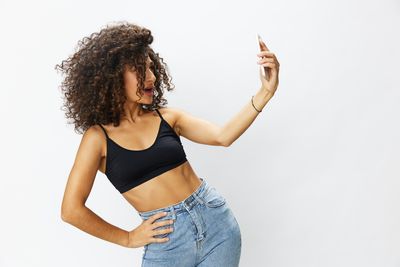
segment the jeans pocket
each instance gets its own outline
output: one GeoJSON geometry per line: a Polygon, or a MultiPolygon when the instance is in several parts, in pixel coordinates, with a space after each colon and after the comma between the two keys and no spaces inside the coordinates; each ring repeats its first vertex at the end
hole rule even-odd
{"type": "Polygon", "coordinates": [[[203,194],[199,196],[203,201],[205,206],[212,208],[216,208],[221,206],[225,204],[226,203],[226,199],[221,195],[219,193],[214,187],[209,187],[203,194]]]}

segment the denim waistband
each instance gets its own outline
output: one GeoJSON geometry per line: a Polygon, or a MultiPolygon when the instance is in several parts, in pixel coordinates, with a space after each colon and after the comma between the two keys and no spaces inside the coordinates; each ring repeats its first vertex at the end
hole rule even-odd
{"type": "Polygon", "coordinates": [[[198,196],[201,196],[209,186],[209,185],[204,178],[200,177],[201,183],[198,187],[192,194],[182,201],[172,205],[148,211],[142,212],[138,212],[139,215],[143,218],[147,218],[157,213],[164,212],[166,211],[170,216],[169,217],[175,218],[175,216],[179,213],[189,210],[198,203],[199,203],[203,204],[203,200],[198,196]]]}

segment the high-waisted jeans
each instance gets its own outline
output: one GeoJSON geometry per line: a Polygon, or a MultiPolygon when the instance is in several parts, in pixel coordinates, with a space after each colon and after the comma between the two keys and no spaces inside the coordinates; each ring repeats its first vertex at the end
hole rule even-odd
{"type": "Polygon", "coordinates": [[[156,235],[155,238],[169,237],[169,241],[149,243],[143,247],[142,267],[235,267],[239,266],[241,250],[241,234],[239,225],[225,198],[213,187],[208,184],[204,178],[201,178],[201,184],[191,195],[184,200],[176,204],[166,207],[144,212],[138,212],[142,219],[146,220],[154,214],[166,211],[167,215],[159,218],[154,222],[165,220],[174,220],[173,224],[168,224],[154,229],[174,228],[172,232],[156,235]]]}

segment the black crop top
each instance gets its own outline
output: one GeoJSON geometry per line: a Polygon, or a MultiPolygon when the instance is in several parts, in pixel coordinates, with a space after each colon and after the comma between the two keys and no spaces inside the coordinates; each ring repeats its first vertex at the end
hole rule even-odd
{"type": "Polygon", "coordinates": [[[121,194],[157,176],[182,164],[187,161],[186,155],[179,136],[161,115],[157,108],[156,110],[161,119],[156,139],[154,143],[149,147],[143,150],[130,150],[122,147],[108,137],[107,133],[103,126],[99,124],[106,136],[107,149],[105,174],[112,184],[121,194]]]}

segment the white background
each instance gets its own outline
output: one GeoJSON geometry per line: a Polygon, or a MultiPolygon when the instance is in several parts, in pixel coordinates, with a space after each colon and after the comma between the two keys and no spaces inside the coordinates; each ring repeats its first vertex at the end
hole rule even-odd
{"type": "MultiPolygon", "coordinates": [[[[81,138],[67,122],[60,108],[62,103],[59,87],[62,78],[53,67],[73,53],[77,42],[110,22],[124,20],[150,28],[155,38],[152,47],[167,61],[176,91],[165,94],[170,106],[179,107],[194,115],[223,126],[249,101],[260,85],[256,53],[256,33],[260,34],[280,62],[280,85],[275,95],[247,131],[229,148],[201,145],[182,138],[187,155],[198,176],[204,177],[226,197],[241,227],[243,243],[240,266],[307,267],[391,267],[400,266],[400,147],[399,102],[400,98],[399,51],[400,2],[396,0],[331,1],[32,1],[0,1],[1,41],[0,45],[1,111],[0,266],[97,266],[140,266],[142,249],[128,249],[96,238],[62,221],[60,217],[60,207],[66,181],[81,138]]],[[[140,218],[100,171],[86,205],[109,223],[130,231],[140,223],[140,218]]]]}

